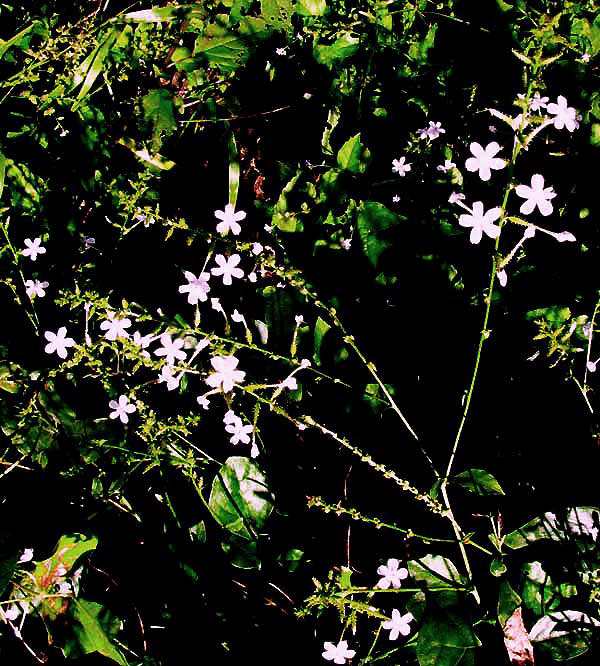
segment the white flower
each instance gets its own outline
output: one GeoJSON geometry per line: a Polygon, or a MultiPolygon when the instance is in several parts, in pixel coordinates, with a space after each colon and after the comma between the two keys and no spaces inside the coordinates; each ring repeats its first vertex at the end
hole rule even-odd
{"type": "Polygon", "coordinates": [[[311,366],[312,365],[310,360],[305,358],[306,359],[302,359],[300,365],[301,368],[307,368],[311,366]]]}
{"type": "Polygon", "coordinates": [[[217,388],[221,387],[224,393],[230,392],[235,384],[243,381],[246,373],[236,369],[239,361],[233,356],[228,356],[224,357],[216,356],[211,359],[211,364],[216,371],[205,380],[207,384],[213,388],[217,388]]]}
{"type": "Polygon", "coordinates": [[[527,200],[520,206],[520,212],[526,215],[532,213],[536,206],[537,206],[542,215],[547,216],[551,214],[553,209],[550,199],[554,198],[556,194],[551,187],[544,188],[544,179],[542,175],[538,174],[533,174],[531,181],[531,187],[524,185],[518,185],[516,188],[517,195],[527,200]]]}
{"type": "Polygon", "coordinates": [[[220,299],[215,297],[211,297],[211,306],[215,311],[220,312],[225,313],[220,303],[220,299]]]}
{"type": "Polygon", "coordinates": [[[459,218],[459,225],[466,227],[472,227],[470,235],[470,242],[473,244],[478,244],[482,237],[483,231],[491,238],[497,238],[500,233],[500,228],[492,223],[501,216],[501,207],[494,208],[484,213],[483,202],[474,202],[473,207],[472,214],[462,214],[459,218]]]}
{"type": "Polygon", "coordinates": [[[540,96],[540,92],[536,91],[530,103],[530,110],[535,112],[547,107],[547,103],[549,102],[549,98],[545,96],[544,97],[540,96]]]}
{"type": "Polygon", "coordinates": [[[208,281],[211,275],[207,272],[201,272],[197,278],[193,273],[186,271],[184,273],[185,277],[188,281],[188,284],[179,286],[178,289],[179,293],[188,293],[188,303],[193,305],[198,303],[198,301],[205,302],[208,298],[207,293],[211,290],[208,281]]]}
{"type": "Polygon", "coordinates": [[[571,132],[575,130],[577,126],[576,110],[572,107],[568,107],[567,101],[564,96],[558,96],[557,103],[551,103],[547,105],[547,112],[550,114],[555,116],[552,122],[555,128],[559,130],[565,127],[571,132]]]}
{"type": "Polygon", "coordinates": [[[428,128],[422,128],[417,130],[418,138],[421,139],[427,139],[428,137],[428,128]]]}
{"type": "Polygon", "coordinates": [[[59,328],[56,334],[49,331],[44,332],[45,338],[49,341],[45,348],[45,352],[50,354],[51,353],[56,352],[59,357],[65,359],[67,355],[67,347],[71,347],[75,345],[74,339],[66,336],[67,328],[63,326],[59,328]]]}
{"type": "Polygon", "coordinates": [[[348,250],[350,250],[351,246],[351,239],[342,239],[341,241],[341,245],[343,249],[348,250]]]}
{"type": "Polygon", "coordinates": [[[393,203],[398,203],[400,200],[400,196],[396,194],[392,198],[393,203]]]}
{"type": "Polygon", "coordinates": [[[171,391],[179,387],[180,377],[175,375],[176,369],[171,365],[168,364],[162,367],[161,372],[159,376],[159,382],[165,382],[167,385],[167,390],[171,391]]]}
{"type": "Polygon", "coordinates": [[[447,159],[446,159],[444,163],[445,164],[439,165],[437,166],[437,170],[444,172],[446,172],[456,167],[456,164],[451,161],[447,159]]]}
{"type": "Polygon", "coordinates": [[[144,351],[149,345],[152,341],[152,335],[142,336],[140,332],[136,331],[133,335],[131,340],[134,344],[142,349],[141,355],[146,358],[150,358],[150,352],[144,351]]]}
{"type": "Polygon", "coordinates": [[[347,641],[342,640],[336,645],[330,642],[324,642],[324,651],[321,656],[326,660],[331,661],[336,664],[344,664],[346,660],[354,657],[356,653],[355,650],[349,650],[347,641]]]}
{"type": "Polygon", "coordinates": [[[234,235],[238,235],[241,231],[241,227],[238,222],[245,219],[246,213],[243,211],[234,212],[234,208],[232,204],[227,204],[224,211],[215,211],[214,214],[216,218],[222,220],[216,227],[217,232],[224,235],[231,231],[234,235]]]}
{"type": "Polygon", "coordinates": [[[131,321],[127,318],[115,318],[114,313],[110,312],[108,314],[108,319],[104,321],[100,324],[100,328],[106,331],[104,335],[107,340],[112,341],[116,340],[119,337],[124,338],[128,338],[129,334],[125,329],[131,326],[131,321]]]}
{"type": "Polygon", "coordinates": [[[25,563],[31,561],[33,558],[33,549],[31,548],[25,548],[18,561],[18,563],[25,563]]]}
{"type": "Polygon", "coordinates": [[[71,587],[70,583],[65,581],[58,584],[58,589],[57,587],[56,593],[62,595],[70,595],[71,593],[71,587]]]}
{"type": "Polygon", "coordinates": [[[264,249],[261,243],[255,242],[252,245],[252,253],[256,256],[260,254],[263,250],[264,249]]]}
{"type": "Polygon", "coordinates": [[[112,419],[119,418],[123,424],[127,423],[129,419],[128,414],[132,413],[136,411],[135,405],[128,402],[127,396],[121,395],[118,401],[112,400],[109,403],[109,407],[114,410],[109,416],[112,419]]]}
{"type": "Polygon", "coordinates": [[[250,282],[255,283],[257,280],[257,276],[255,272],[253,271],[247,274],[249,275],[247,276],[250,282]]]}
{"type": "Polygon", "coordinates": [[[382,628],[390,630],[389,640],[396,640],[400,634],[407,636],[410,632],[410,627],[409,623],[414,619],[413,615],[409,612],[402,616],[397,609],[392,609],[392,619],[383,623],[382,628]]]}
{"type": "Polygon", "coordinates": [[[230,443],[234,445],[238,444],[240,442],[244,444],[250,443],[250,439],[249,435],[253,432],[254,429],[252,425],[244,425],[241,419],[230,410],[229,410],[224,419],[225,424],[226,422],[225,430],[233,436],[230,439],[230,443]]]}
{"type": "Polygon", "coordinates": [[[465,195],[461,193],[458,193],[452,192],[448,200],[449,203],[452,204],[465,199],[465,195]]]}
{"type": "Polygon", "coordinates": [[[162,347],[154,351],[154,354],[158,356],[165,356],[167,365],[175,365],[175,359],[182,360],[182,361],[186,359],[186,353],[181,349],[184,344],[184,339],[178,339],[172,340],[170,334],[165,333],[160,336],[160,340],[162,347]]]}
{"type": "Polygon", "coordinates": [[[558,233],[553,234],[556,239],[560,242],[574,242],[576,241],[576,237],[571,233],[567,231],[563,231],[558,233]]]}
{"type": "Polygon", "coordinates": [[[286,48],[284,47],[280,47],[282,48],[276,48],[275,50],[277,55],[282,56],[284,56],[286,53],[286,48]]]}
{"type": "Polygon", "coordinates": [[[32,241],[31,239],[27,238],[23,240],[27,248],[22,251],[23,256],[29,256],[32,261],[36,260],[38,254],[46,254],[46,249],[41,246],[41,238],[36,238],[32,241]]]}
{"type": "Polygon", "coordinates": [[[506,271],[503,269],[496,273],[496,276],[499,282],[502,287],[505,287],[507,283],[507,276],[506,271]]]}
{"type": "Polygon", "coordinates": [[[401,176],[405,176],[407,172],[411,170],[411,165],[408,163],[406,163],[406,157],[402,157],[399,160],[395,158],[392,162],[393,166],[392,168],[392,172],[397,173],[401,176]]]}
{"type": "Polygon", "coordinates": [[[425,130],[427,138],[430,140],[433,140],[439,137],[441,133],[445,133],[445,130],[441,126],[441,122],[435,122],[429,121],[429,127],[425,130]]]}
{"type": "Polygon", "coordinates": [[[280,386],[289,390],[296,390],[298,387],[297,381],[295,377],[289,376],[281,382],[280,386]]]}
{"type": "Polygon", "coordinates": [[[492,142],[487,145],[485,149],[477,142],[470,143],[470,149],[474,156],[467,159],[465,163],[467,170],[473,172],[478,170],[480,179],[486,181],[490,180],[491,175],[491,168],[496,170],[504,168],[506,162],[502,159],[494,156],[501,148],[497,142],[492,142]]]}
{"type": "Polygon", "coordinates": [[[45,290],[50,284],[46,281],[41,282],[37,279],[35,280],[25,280],[25,286],[26,292],[30,300],[33,296],[44,297],[45,295],[45,290]]]}
{"type": "Polygon", "coordinates": [[[585,52],[581,57],[581,61],[585,63],[589,62],[591,57],[589,53],[585,52]]]}
{"type": "Polygon", "coordinates": [[[586,365],[588,371],[592,373],[596,372],[597,366],[597,360],[596,362],[590,361],[588,361],[586,365]]]}
{"type": "Polygon", "coordinates": [[[4,610],[3,611],[4,615],[7,620],[12,622],[17,619],[20,613],[20,610],[18,606],[13,604],[4,610]]]}
{"type": "Polygon", "coordinates": [[[400,587],[401,585],[400,581],[408,577],[408,570],[405,568],[399,568],[399,561],[395,558],[389,558],[386,565],[382,565],[378,567],[377,572],[382,578],[378,581],[377,586],[381,589],[387,589],[391,586],[396,589],[400,587]]]}
{"type": "Polygon", "coordinates": [[[300,326],[304,321],[304,319],[302,315],[297,315],[296,314],[295,319],[296,326],[300,326]]]}
{"type": "Polygon", "coordinates": [[[223,275],[223,285],[232,285],[232,277],[241,278],[244,276],[243,271],[236,266],[240,261],[240,257],[238,254],[234,254],[227,259],[221,254],[217,254],[214,259],[219,266],[211,269],[211,273],[216,276],[223,275]]]}
{"type": "Polygon", "coordinates": [[[204,410],[208,410],[210,405],[210,401],[206,397],[202,396],[198,396],[196,399],[198,403],[204,410]]]}
{"type": "Polygon", "coordinates": [[[245,317],[236,309],[235,308],[231,316],[232,321],[236,323],[240,323],[245,322],[245,317]]]}

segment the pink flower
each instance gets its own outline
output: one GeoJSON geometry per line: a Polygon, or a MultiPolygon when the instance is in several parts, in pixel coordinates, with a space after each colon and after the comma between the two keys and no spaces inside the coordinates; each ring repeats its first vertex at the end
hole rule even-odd
{"type": "Polygon", "coordinates": [[[223,254],[221,254],[216,254],[215,259],[218,266],[211,269],[211,273],[216,276],[223,275],[223,285],[232,285],[232,277],[238,278],[242,278],[244,275],[243,271],[237,267],[240,261],[240,257],[237,253],[226,259],[223,254]]]}
{"type": "Polygon", "coordinates": [[[241,227],[237,222],[244,220],[247,214],[243,211],[234,212],[234,206],[231,204],[227,204],[224,211],[215,211],[214,214],[216,218],[222,220],[216,227],[217,232],[224,235],[231,231],[234,235],[238,235],[241,231],[241,227]]]}
{"type": "Polygon", "coordinates": [[[236,369],[239,361],[233,356],[228,356],[224,357],[216,356],[211,359],[211,364],[215,371],[205,380],[208,385],[214,388],[221,387],[224,393],[230,392],[235,384],[243,381],[246,373],[236,369]]]}
{"type": "Polygon", "coordinates": [[[502,159],[494,156],[501,148],[497,142],[490,142],[485,149],[477,142],[470,143],[470,149],[474,156],[467,159],[465,165],[468,171],[478,171],[481,179],[485,181],[489,180],[491,176],[491,168],[496,170],[504,168],[506,162],[502,159]]]}
{"type": "Polygon", "coordinates": [[[483,231],[491,238],[497,238],[500,233],[500,228],[492,223],[501,216],[502,209],[499,207],[494,208],[484,213],[483,202],[474,202],[471,215],[465,214],[460,215],[459,220],[460,225],[466,227],[471,227],[470,242],[473,244],[478,244],[482,237],[483,231]]]}
{"type": "Polygon", "coordinates": [[[527,199],[520,207],[520,213],[527,215],[533,212],[536,206],[537,206],[542,215],[547,216],[551,214],[553,209],[550,199],[554,198],[556,194],[551,187],[544,188],[544,179],[542,175],[538,174],[533,174],[531,181],[531,187],[521,184],[516,187],[516,192],[518,196],[527,199]]]}

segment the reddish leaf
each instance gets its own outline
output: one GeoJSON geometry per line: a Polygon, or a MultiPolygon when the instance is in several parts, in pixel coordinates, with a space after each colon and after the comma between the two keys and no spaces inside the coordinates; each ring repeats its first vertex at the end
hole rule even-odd
{"type": "Polygon", "coordinates": [[[533,649],[528,633],[524,626],[522,618],[521,607],[517,607],[510,618],[508,619],[503,628],[504,634],[504,641],[511,663],[520,666],[525,666],[530,663],[533,666],[534,662],[533,649]]]}

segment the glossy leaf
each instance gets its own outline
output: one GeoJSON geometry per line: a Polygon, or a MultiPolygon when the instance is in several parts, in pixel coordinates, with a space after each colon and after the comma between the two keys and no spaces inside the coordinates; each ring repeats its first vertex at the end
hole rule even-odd
{"type": "Polygon", "coordinates": [[[358,207],[357,214],[357,226],[363,249],[373,267],[377,268],[381,256],[386,249],[392,247],[393,243],[385,237],[385,233],[400,223],[400,218],[382,204],[374,201],[365,201],[358,207]]]}
{"type": "Polygon", "coordinates": [[[510,585],[507,580],[503,580],[500,584],[499,588],[497,610],[497,618],[502,628],[513,614],[515,609],[519,607],[521,603],[521,599],[517,593],[513,589],[510,585]]]}
{"type": "Polygon", "coordinates": [[[354,174],[364,173],[371,158],[369,150],[360,142],[360,132],[346,141],[337,153],[337,163],[340,168],[354,174]]]}
{"type": "Polygon", "coordinates": [[[174,109],[173,94],[167,90],[163,89],[156,89],[148,92],[141,100],[144,113],[145,120],[152,124],[153,146],[156,150],[160,147],[163,137],[172,134],[177,128],[177,123],[174,114],[174,109]]]}
{"type": "Polygon", "coordinates": [[[554,658],[561,661],[573,658],[582,654],[588,650],[591,639],[592,630],[597,630],[600,626],[600,621],[580,611],[570,610],[565,610],[554,612],[546,615],[536,622],[529,633],[532,641],[549,650],[554,658]]]}
{"type": "Polygon", "coordinates": [[[120,31],[113,28],[97,48],[93,54],[89,67],[86,72],[81,88],[77,96],[77,101],[72,105],[72,110],[76,109],[81,101],[87,94],[102,71],[104,66],[104,62],[109,54],[110,50],[120,35],[120,31]]]}
{"type": "Polygon", "coordinates": [[[313,51],[315,60],[331,69],[337,64],[352,56],[358,50],[359,44],[359,39],[348,32],[342,35],[331,45],[315,44],[313,51]]]}
{"type": "Polygon", "coordinates": [[[535,518],[524,525],[520,528],[506,535],[504,539],[504,544],[510,548],[514,549],[518,549],[540,540],[547,539],[558,541],[562,539],[564,534],[554,513],[548,512],[542,516],[535,518]]]}
{"type": "Polygon", "coordinates": [[[272,496],[268,488],[265,475],[256,464],[246,457],[234,456],[229,458],[221,468],[218,475],[214,479],[208,505],[213,516],[223,528],[247,540],[255,540],[258,531],[263,527],[273,508],[272,496]]]}
{"type": "Polygon", "coordinates": [[[320,317],[318,317],[315,324],[314,333],[314,351],[313,358],[317,366],[321,364],[321,350],[324,336],[331,328],[329,324],[320,317]]]}
{"type": "Polygon", "coordinates": [[[463,658],[465,650],[481,645],[469,622],[456,613],[440,609],[434,604],[428,605],[422,625],[419,630],[417,646],[417,655],[419,666],[455,666],[463,658]]]}
{"type": "Polygon", "coordinates": [[[115,636],[119,630],[122,621],[115,617],[104,607],[100,604],[82,599],[72,599],[70,607],[70,614],[72,622],[71,627],[74,637],[67,641],[64,650],[67,657],[74,658],[82,654],[99,653],[122,666],[127,666],[127,662],[124,656],[111,641],[111,637],[115,636]]]}
{"type": "Polygon", "coordinates": [[[472,493],[478,495],[503,495],[504,492],[498,482],[492,475],[485,471],[480,469],[469,469],[453,477],[452,482],[458,485],[472,493]]]}

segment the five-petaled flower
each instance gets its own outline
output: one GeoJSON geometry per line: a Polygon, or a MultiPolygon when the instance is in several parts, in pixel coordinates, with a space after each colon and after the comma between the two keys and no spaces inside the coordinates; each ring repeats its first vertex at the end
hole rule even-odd
{"type": "Polygon", "coordinates": [[[207,293],[211,290],[208,281],[211,275],[207,272],[201,272],[198,277],[188,271],[184,272],[185,277],[188,281],[188,284],[179,286],[178,291],[181,293],[188,293],[187,302],[193,305],[198,303],[198,301],[205,302],[208,298],[207,293]]]}
{"type": "Polygon", "coordinates": [[[109,407],[114,410],[110,413],[109,418],[114,419],[119,418],[124,425],[128,422],[129,418],[128,414],[132,413],[136,411],[136,405],[129,403],[127,395],[121,395],[118,401],[112,399],[109,403],[109,407]]]}
{"type": "Polygon", "coordinates": [[[547,107],[547,103],[549,102],[549,98],[545,96],[541,97],[539,91],[536,91],[533,97],[530,101],[530,110],[535,112],[547,107]]]}
{"type": "Polygon", "coordinates": [[[236,415],[232,410],[229,410],[224,417],[225,430],[233,436],[230,439],[230,443],[234,445],[238,444],[240,442],[246,444],[250,442],[250,435],[254,429],[252,425],[243,425],[242,419],[236,415]]]}
{"type": "Polygon", "coordinates": [[[349,650],[347,641],[341,639],[336,646],[330,642],[324,642],[324,651],[322,655],[325,660],[332,661],[336,664],[344,664],[346,660],[354,657],[356,653],[355,650],[349,650]]]}
{"type": "Polygon", "coordinates": [[[38,254],[46,254],[46,249],[41,246],[41,238],[37,237],[33,241],[28,238],[24,239],[24,242],[27,247],[22,252],[23,256],[29,256],[32,261],[36,260],[38,254]]]}
{"type": "Polygon", "coordinates": [[[184,345],[184,339],[178,339],[172,340],[170,334],[165,333],[160,336],[160,340],[162,347],[154,351],[154,354],[158,356],[165,356],[166,358],[167,365],[171,366],[175,364],[175,359],[182,360],[186,360],[186,353],[181,349],[184,345]]]}
{"type": "Polygon", "coordinates": [[[232,285],[232,277],[238,278],[242,278],[244,275],[243,271],[237,267],[240,261],[240,257],[238,254],[234,254],[227,259],[221,254],[216,254],[215,259],[218,266],[211,269],[211,273],[216,276],[223,275],[223,285],[232,285]]]}
{"type": "Polygon", "coordinates": [[[407,172],[411,170],[411,165],[408,163],[406,163],[406,157],[402,157],[399,159],[394,159],[392,162],[392,172],[397,173],[401,176],[405,176],[407,172]]]}
{"type": "Polygon", "coordinates": [[[500,207],[496,207],[484,212],[483,202],[475,202],[473,205],[472,214],[462,214],[459,218],[459,225],[466,227],[471,227],[470,240],[471,244],[478,244],[482,237],[483,231],[491,238],[497,238],[500,233],[500,228],[492,223],[501,216],[502,211],[500,207]]]}
{"type": "Polygon", "coordinates": [[[547,105],[547,112],[555,117],[552,120],[554,127],[559,130],[565,127],[572,133],[577,127],[577,119],[575,107],[568,107],[567,99],[563,96],[558,96],[557,103],[551,103],[547,105]]]}
{"type": "Polygon", "coordinates": [[[456,167],[456,164],[449,160],[447,158],[443,164],[437,166],[437,170],[444,172],[446,172],[456,167]]]}
{"type": "Polygon", "coordinates": [[[446,132],[441,126],[441,122],[437,122],[429,121],[429,125],[425,131],[427,139],[432,140],[438,138],[441,134],[446,132]]]}
{"type": "Polygon", "coordinates": [[[215,389],[221,387],[224,393],[230,392],[235,384],[243,381],[246,373],[236,369],[239,361],[235,356],[216,356],[211,359],[211,364],[215,371],[205,380],[208,385],[215,389]]]}
{"type": "Polygon", "coordinates": [[[75,345],[74,339],[66,336],[67,331],[65,326],[59,328],[56,334],[49,331],[45,331],[44,336],[49,341],[45,348],[45,352],[50,354],[51,353],[56,352],[60,358],[65,359],[67,356],[67,347],[71,347],[75,345]]]}
{"type": "Polygon", "coordinates": [[[390,630],[389,640],[396,640],[400,634],[407,636],[410,632],[410,623],[414,618],[410,612],[403,615],[400,614],[399,610],[393,608],[392,613],[392,619],[383,623],[382,628],[390,630]]]}
{"type": "Polygon", "coordinates": [[[538,174],[533,174],[531,181],[531,187],[521,184],[516,187],[516,192],[518,196],[527,199],[520,207],[520,212],[526,215],[532,213],[536,206],[537,206],[542,215],[547,216],[551,214],[553,209],[550,199],[554,198],[556,194],[551,187],[544,188],[544,179],[542,175],[538,174]]]}
{"type": "Polygon", "coordinates": [[[175,374],[176,370],[173,366],[167,364],[162,367],[161,372],[158,379],[159,383],[165,382],[167,385],[167,390],[171,391],[179,387],[180,379],[180,375],[175,374]]]}
{"type": "Polygon", "coordinates": [[[25,285],[26,293],[30,299],[34,296],[41,297],[45,297],[45,290],[50,284],[46,281],[41,282],[37,279],[35,280],[26,280],[25,285]]]}
{"type": "Polygon", "coordinates": [[[485,181],[489,180],[491,176],[491,169],[503,169],[506,163],[505,160],[495,156],[501,149],[500,145],[496,142],[492,142],[487,145],[485,149],[477,142],[470,143],[470,149],[474,156],[467,159],[465,165],[468,171],[478,171],[481,179],[485,181]]]}
{"type": "Polygon", "coordinates": [[[145,350],[153,340],[153,336],[151,335],[142,336],[139,331],[135,331],[131,339],[134,344],[142,349],[141,355],[146,358],[150,358],[150,354],[145,350]]]}
{"type": "Polygon", "coordinates": [[[108,318],[100,324],[100,328],[106,331],[104,335],[107,340],[112,341],[116,340],[118,338],[129,338],[129,333],[125,330],[132,324],[129,318],[115,318],[114,313],[110,312],[107,314],[108,318]]]}
{"type": "Polygon", "coordinates": [[[18,563],[26,563],[32,560],[33,558],[33,549],[31,548],[25,548],[18,561],[18,563]]]}
{"type": "Polygon", "coordinates": [[[399,588],[401,585],[400,581],[408,577],[408,570],[405,568],[399,568],[399,561],[395,558],[389,558],[386,565],[380,565],[377,570],[377,573],[382,577],[376,585],[381,589],[388,589],[390,585],[394,588],[399,588]]]}
{"type": "Polygon", "coordinates": [[[228,203],[225,207],[224,211],[215,210],[214,214],[217,219],[222,220],[217,225],[216,229],[218,233],[225,235],[231,230],[234,235],[238,235],[241,231],[241,227],[238,223],[246,218],[246,213],[243,211],[234,212],[234,206],[228,203]]]}

